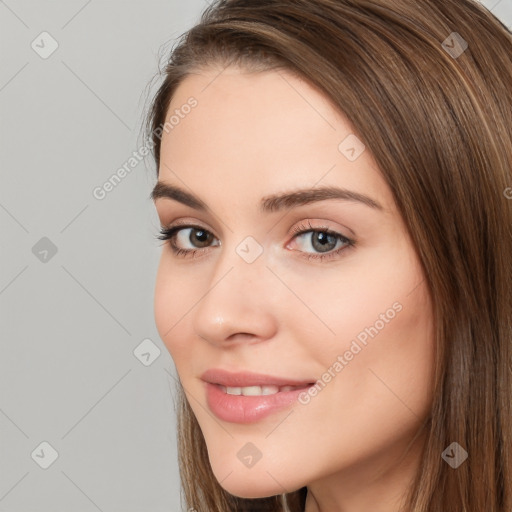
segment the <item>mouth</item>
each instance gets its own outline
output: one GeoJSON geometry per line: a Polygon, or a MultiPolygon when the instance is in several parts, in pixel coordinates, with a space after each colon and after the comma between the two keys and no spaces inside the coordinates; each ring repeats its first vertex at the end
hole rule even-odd
{"type": "Polygon", "coordinates": [[[315,379],[302,380],[290,378],[247,372],[238,372],[234,373],[219,369],[209,369],[201,375],[201,379],[205,382],[219,386],[222,390],[228,394],[234,395],[255,396],[270,395],[282,392],[305,388],[315,383],[315,379]]]}
{"type": "Polygon", "coordinates": [[[233,423],[248,424],[257,422],[269,416],[292,406],[298,401],[300,395],[305,392],[317,382],[313,379],[301,381],[296,379],[251,373],[250,372],[232,373],[217,369],[212,369],[204,373],[201,377],[205,384],[206,399],[209,408],[219,419],[233,423]]]}
{"type": "Polygon", "coordinates": [[[218,384],[214,384],[225,394],[237,396],[241,395],[246,396],[266,396],[303,389],[306,389],[314,383],[309,383],[304,385],[294,386],[289,385],[283,386],[270,385],[258,386],[230,387],[218,384]]]}

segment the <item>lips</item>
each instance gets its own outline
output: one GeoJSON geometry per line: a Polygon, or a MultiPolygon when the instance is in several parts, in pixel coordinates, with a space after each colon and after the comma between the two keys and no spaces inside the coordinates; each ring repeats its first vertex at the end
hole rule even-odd
{"type": "Polygon", "coordinates": [[[207,405],[214,415],[224,421],[242,424],[251,424],[262,420],[266,417],[284,410],[297,403],[299,395],[315,383],[315,379],[304,380],[245,372],[233,373],[218,369],[211,369],[202,374],[201,378],[204,382],[207,405]]]}
{"type": "Polygon", "coordinates": [[[209,369],[201,375],[201,379],[206,382],[219,385],[228,388],[233,388],[268,387],[273,386],[279,388],[289,387],[296,388],[304,388],[314,383],[316,379],[303,380],[260,374],[249,372],[241,372],[233,373],[220,369],[209,369]]]}

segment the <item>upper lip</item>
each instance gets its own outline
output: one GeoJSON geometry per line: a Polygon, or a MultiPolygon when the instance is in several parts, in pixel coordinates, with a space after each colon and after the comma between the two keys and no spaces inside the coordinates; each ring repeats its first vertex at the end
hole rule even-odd
{"type": "Polygon", "coordinates": [[[202,380],[213,384],[217,384],[229,387],[267,386],[269,385],[282,386],[306,386],[311,384],[315,381],[307,380],[300,380],[280,377],[249,372],[238,372],[234,373],[219,369],[209,369],[200,376],[202,380]]]}

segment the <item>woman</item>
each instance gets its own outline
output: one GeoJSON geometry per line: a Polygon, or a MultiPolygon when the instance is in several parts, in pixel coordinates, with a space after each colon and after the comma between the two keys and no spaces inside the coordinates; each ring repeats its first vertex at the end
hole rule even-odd
{"type": "Polygon", "coordinates": [[[162,227],[163,248],[155,290],[155,320],[161,337],[174,360],[179,377],[178,431],[181,475],[187,509],[199,511],[414,512],[510,512],[512,508],[512,281],[512,128],[512,36],[506,27],[474,0],[436,0],[227,0],[213,3],[173,50],[148,118],[159,180],[152,193],[162,227]]]}

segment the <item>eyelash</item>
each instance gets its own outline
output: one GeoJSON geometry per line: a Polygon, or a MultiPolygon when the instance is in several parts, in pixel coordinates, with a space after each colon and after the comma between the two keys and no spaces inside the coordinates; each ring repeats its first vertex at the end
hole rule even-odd
{"type": "MultiPolygon", "coordinates": [[[[308,220],[306,225],[302,224],[294,228],[292,232],[294,238],[305,233],[314,232],[319,232],[334,236],[346,245],[334,251],[324,254],[317,255],[309,253],[303,257],[309,261],[310,259],[324,261],[329,260],[335,257],[339,254],[355,245],[355,241],[325,227],[313,227],[308,220]]],[[[210,232],[200,226],[188,224],[180,224],[167,228],[162,228],[157,239],[169,242],[171,249],[176,256],[183,257],[195,257],[196,253],[204,251],[202,249],[181,249],[175,245],[174,240],[178,232],[184,229],[190,228],[210,233],[210,232]]]]}

